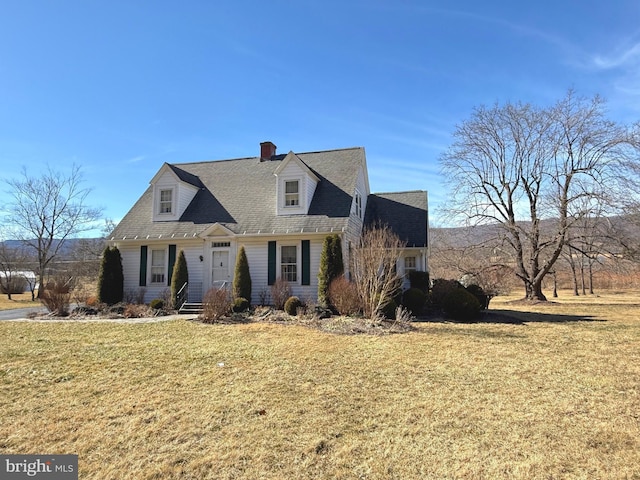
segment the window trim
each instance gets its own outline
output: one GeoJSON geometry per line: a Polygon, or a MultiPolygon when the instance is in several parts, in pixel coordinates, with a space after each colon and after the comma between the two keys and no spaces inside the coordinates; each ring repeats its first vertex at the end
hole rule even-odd
{"type": "Polygon", "coordinates": [[[298,243],[285,243],[279,245],[278,252],[279,277],[284,280],[291,284],[299,284],[301,279],[300,262],[300,258],[301,250],[298,243]],[[295,248],[295,263],[283,263],[283,248],[295,248]],[[295,279],[292,280],[288,278],[285,278],[283,268],[286,266],[293,266],[294,268],[295,279]]]}
{"type": "Polygon", "coordinates": [[[171,216],[175,215],[174,203],[174,188],[170,187],[171,188],[161,188],[161,186],[158,190],[158,215],[167,216],[171,216]],[[167,193],[167,191],[170,195],[170,200],[162,200],[163,193],[167,193]],[[169,203],[169,211],[163,211],[163,205],[167,206],[165,205],[169,203]]]}
{"type": "Polygon", "coordinates": [[[167,277],[167,265],[168,257],[166,248],[151,248],[149,252],[150,259],[149,264],[149,269],[150,285],[165,285],[167,277]],[[154,252],[162,252],[162,265],[154,265],[154,252]],[[158,281],[154,280],[154,275],[162,275],[161,276],[161,280],[158,281]],[[158,269],[162,269],[160,274],[156,273],[154,274],[154,267],[158,272],[158,269]]]}
{"type": "Polygon", "coordinates": [[[284,208],[300,208],[301,187],[301,183],[300,179],[284,179],[284,208]],[[295,184],[297,188],[295,192],[288,192],[287,187],[291,184],[295,184]],[[295,203],[289,203],[289,198],[291,198],[295,203]]]}

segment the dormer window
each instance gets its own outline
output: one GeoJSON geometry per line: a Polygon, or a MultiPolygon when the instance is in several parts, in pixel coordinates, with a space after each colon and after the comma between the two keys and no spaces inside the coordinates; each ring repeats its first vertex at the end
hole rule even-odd
{"type": "Polygon", "coordinates": [[[285,206],[289,207],[290,206],[300,206],[299,195],[299,180],[292,180],[290,181],[285,181],[285,206]]]}
{"type": "Polygon", "coordinates": [[[172,214],[173,210],[172,208],[173,204],[173,189],[161,189],[160,193],[159,214],[172,214]]]}
{"type": "Polygon", "coordinates": [[[274,171],[276,178],[276,214],[285,216],[296,215],[304,215],[308,213],[316,188],[320,180],[314,172],[298,157],[293,152],[289,152],[274,171]]]}

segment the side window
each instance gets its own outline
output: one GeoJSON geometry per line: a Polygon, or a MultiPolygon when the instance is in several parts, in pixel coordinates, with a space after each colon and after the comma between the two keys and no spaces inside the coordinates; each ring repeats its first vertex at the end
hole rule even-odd
{"type": "Polygon", "coordinates": [[[362,218],[362,198],[359,192],[356,192],[355,197],[355,212],[358,218],[362,218]]]}
{"type": "Polygon", "coordinates": [[[151,255],[151,283],[165,283],[165,273],[166,269],[165,256],[165,249],[161,250],[152,250],[151,255]]]}
{"type": "Polygon", "coordinates": [[[297,246],[281,246],[281,278],[289,282],[297,282],[297,246]]]}

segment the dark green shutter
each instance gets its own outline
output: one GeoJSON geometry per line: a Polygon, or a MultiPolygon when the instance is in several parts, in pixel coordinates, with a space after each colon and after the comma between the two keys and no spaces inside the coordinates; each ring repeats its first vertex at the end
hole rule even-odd
{"type": "Polygon", "coordinates": [[[147,274],[147,268],[148,246],[141,246],[140,253],[140,263],[139,282],[139,286],[146,286],[147,274]]]}
{"type": "Polygon", "coordinates": [[[303,240],[302,243],[302,285],[310,285],[310,240],[303,240]]]}
{"type": "Polygon", "coordinates": [[[268,285],[274,285],[276,278],[276,241],[269,241],[268,244],[268,285]]]}
{"type": "Polygon", "coordinates": [[[168,276],[167,285],[169,286],[171,285],[173,270],[176,260],[176,245],[169,245],[168,262],[168,276]]]}

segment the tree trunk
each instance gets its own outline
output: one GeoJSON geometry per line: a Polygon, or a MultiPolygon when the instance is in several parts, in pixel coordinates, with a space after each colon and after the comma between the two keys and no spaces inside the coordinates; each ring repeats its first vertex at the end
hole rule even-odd
{"type": "Polygon", "coordinates": [[[525,287],[526,293],[526,300],[543,301],[547,301],[546,297],[542,291],[542,280],[531,283],[526,283],[525,287]]]}

